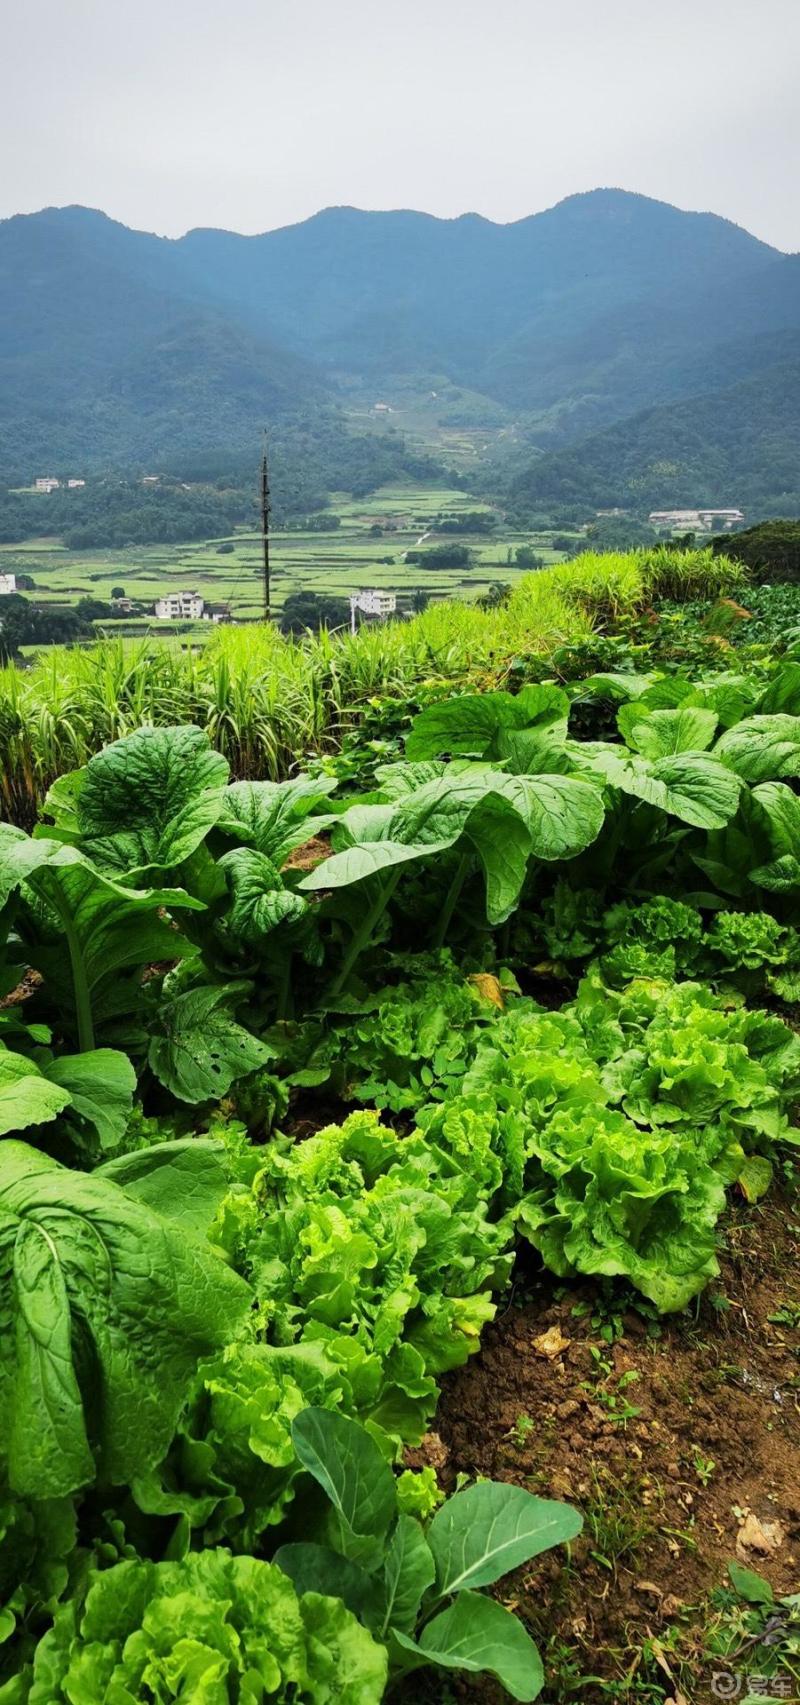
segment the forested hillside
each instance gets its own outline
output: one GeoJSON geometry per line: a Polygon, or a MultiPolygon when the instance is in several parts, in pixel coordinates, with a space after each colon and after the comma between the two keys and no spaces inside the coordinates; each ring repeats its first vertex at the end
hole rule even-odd
{"type": "Polygon", "coordinates": [[[10,487],[41,473],[183,471],[199,458],[215,478],[233,462],[250,466],[262,426],[270,427],[280,505],[287,514],[311,507],[331,490],[366,491],[388,479],[432,473],[419,444],[449,460],[444,424],[477,428],[472,484],[497,491],[516,456],[515,495],[592,504],[770,503],[796,490],[797,412],[785,365],[800,356],[800,257],[782,255],[727,221],[615,190],[597,190],[506,226],[470,214],[450,221],[412,212],[373,213],[333,207],[298,225],[252,237],[201,229],[173,241],[134,231],[84,207],[53,209],[0,223],[0,475],[10,487]],[[392,430],[410,399],[413,449],[392,430]],[[413,397],[425,400],[428,424],[413,417],[413,397]],[[371,406],[387,395],[397,407],[375,416],[371,406]]]}
{"type": "Polygon", "coordinates": [[[543,447],[600,428],[637,409],[760,372],[771,353],[758,340],[800,327],[798,264],[715,215],[687,213],[641,196],[604,189],[571,197],[546,212],[503,226],[471,214],[450,221],[412,212],[373,213],[334,207],[296,226],[254,237],[198,229],[175,241],[133,231],[85,207],[54,209],[0,223],[0,470],[23,473],[32,462],[126,463],[159,460],[178,451],[244,448],[264,422],[276,426],[336,407],[357,387],[373,398],[395,382],[434,383],[437,375],[470,389],[473,413],[508,407],[543,447]]]}
{"type": "Polygon", "coordinates": [[[785,360],[752,379],[707,394],[645,411],[572,445],[534,459],[511,481],[515,499],[535,505],[559,502],[644,509],[674,505],[744,506],[750,514],[800,514],[800,338],[793,336],[784,341],[785,360]]]}

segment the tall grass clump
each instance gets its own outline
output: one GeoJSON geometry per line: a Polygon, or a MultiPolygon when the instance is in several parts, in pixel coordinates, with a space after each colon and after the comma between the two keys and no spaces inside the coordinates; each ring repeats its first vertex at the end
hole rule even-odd
{"type": "Polygon", "coordinates": [[[235,777],[283,779],[305,753],[335,751],[346,733],[358,724],[371,698],[408,697],[423,682],[503,679],[512,659],[531,654],[547,655],[564,645],[587,639],[594,629],[646,605],[654,598],[713,598],[742,584],[742,567],[704,551],[680,553],[659,547],[650,551],[585,555],[519,579],[506,603],[485,611],[469,603],[437,603],[407,622],[364,625],[358,632],[285,637],[272,626],[258,624],[218,629],[201,650],[183,649],[152,636],[134,644],[121,639],[101,640],[87,647],[43,652],[28,668],[0,668],[0,816],[30,828],[49,784],[62,772],[79,766],[104,745],[139,726],[197,723],[228,759],[235,777]]]}
{"type": "Polygon", "coordinates": [[[720,596],[740,592],[749,581],[746,566],[723,555],[715,555],[710,547],[680,552],[663,545],[640,551],[643,582],[647,597],[651,600],[667,599],[682,602],[692,600],[711,600],[720,596]]]}

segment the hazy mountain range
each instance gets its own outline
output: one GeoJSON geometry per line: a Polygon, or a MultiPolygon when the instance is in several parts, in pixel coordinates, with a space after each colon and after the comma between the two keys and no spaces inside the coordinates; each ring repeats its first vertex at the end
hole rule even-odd
{"type": "MultiPolygon", "coordinates": [[[[471,392],[471,408],[504,409],[530,447],[529,466],[515,471],[516,489],[535,495],[566,488],[607,495],[610,462],[616,455],[619,491],[636,479],[637,440],[644,451],[683,432],[713,451],[716,411],[746,411],[753,397],[773,399],[772,442],[784,488],[800,438],[796,384],[778,382],[800,358],[800,257],[783,255],[723,218],[687,212],[628,192],[599,189],[507,226],[470,214],[448,221],[408,211],[377,213],[333,207],[295,226],[253,237],[198,229],[175,241],[133,231],[98,212],[69,206],[0,222],[0,467],[156,459],[172,450],[244,447],[261,424],[335,411],[356,386],[380,395],[395,383],[441,375],[471,392]]],[[[707,492],[687,490],[682,467],[657,487],[663,501],[701,501],[707,492]]]]}

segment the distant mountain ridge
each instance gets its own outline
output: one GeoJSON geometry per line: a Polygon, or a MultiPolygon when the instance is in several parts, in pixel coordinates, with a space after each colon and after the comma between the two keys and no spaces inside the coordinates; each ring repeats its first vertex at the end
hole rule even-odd
{"type": "Polygon", "coordinates": [[[397,378],[440,374],[519,416],[534,446],[564,445],[648,408],[756,376],[776,359],[766,341],[800,329],[800,257],[786,257],[728,221],[707,213],[689,213],[629,192],[609,189],[573,196],[546,211],[504,226],[470,213],[449,221],[410,211],[368,213],[348,207],[326,209],[302,223],[252,237],[198,228],[175,240],[130,230],[101,213],[75,206],[0,221],[0,463],[79,456],[94,462],[157,457],[177,443],[199,449],[248,443],[260,424],[338,407],[345,385],[381,389],[397,378]]]}

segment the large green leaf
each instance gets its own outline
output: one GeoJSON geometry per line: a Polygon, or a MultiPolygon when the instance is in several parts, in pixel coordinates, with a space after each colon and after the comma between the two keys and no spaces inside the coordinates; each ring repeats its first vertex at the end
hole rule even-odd
{"type": "Polygon", "coordinates": [[[292,1440],[301,1463],[324,1490],[340,1520],[339,1541],[346,1556],[370,1570],[375,1568],[383,1554],[387,1532],[396,1512],[396,1493],[393,1473],[371,1436],[358,1423],[339,1413],[313,1406],[302,1410],[292,1423],[292,1440]]]}
{"type": "Polygon", "coordinates": [[[246,985],[234,984],[195,987],[161,1002],[158,1014],[158,1033],[151,1037],[147,1059],[154,1074],[179,1099],[195,1104],[225,1095],[233,1082],[266,1064],[273,1056],[273,1051],[235,1021],[229,1010],[232,1002],[246,990],[246,985]]]}
{"type": "Polygon", "coordinates": [[[225,791],[217,828],[240,843],[252,848],[280,865],[294,848],[329,826],[334,819],[330,814],[311,815],[326,804],[328,795],[336,789],[335,778],[300,775],[282,783],[243,781],[233,783],[225,791]]]}
{"type": "Polygon", "coordinates": [[[507,918],[517,903],[526,875],[532,842],[531,832],[522,814],[511,800],[498,793],[491,793],[470,812],[464,837],[474,849],[484,874],[486,889],[486,913],[490,923],[499,924],[507,918]]]}
{"type": "Polygon", "coordinates": [[[763,714],[786,713],[796,716],[800,715],[800,663],[793,661],[784,661],[763,694],[759,708],[763,714]]]}
{"type": "Polygon", "coordinates": [[[800,775],[800,717],[783,714],[753,716],[742,721],[724,733],[715,745],[714,755],[745,781],[756,783],[800,775]]]}
{"type": "Polygon", "coordinates": [[[220,1141],[202,1137],[190,1137],[160,1143],[119,1156],[94,1169],[93,1176],[105,1178],[150,1209],[201,1233],[206,1231],[228,1187],[228,1178],[223,1164],[224,1146],[220,1141]]]}
{"type": "Polygon", "coordinates": [[[530,1702],[537,1698],[545,1681],[539,1651],[519,1620],[496,1601],[476,1593],[464,1592],[448,1607],[427,1624],[416,1641],[400,1631],[393,1635],[397,1645],[417,1662],[408,1665],[414,1668],[430,1664],[449,1669],[477,1673],[487,1672],[495,1676],[515,1701],[530,1702]]]}
{"type": "Polygon", "coordinates": [[[0,1045],[0,1136],[53,1120],[70,1102],[69,1091],[44,1077],[31,1060],[0,1045]]]}
{"type": "Polygon", "coordinates": [[[466,766],[450,766],[393,803],[355,806],[344,815],[334,834],[335,854],[307,876],[299,886],[310,890],[333,889],[361,881],[403,863],[430,858],[460,842],[476,854],[486,875],[488,921],[501,923],[516,904],[531,854],[548,859],[575,855],[596,837],[603,819],[603,802],[598,787],[570,776],[514,775],[473,764],[466,766]]]}
{"type": "Polygon", "coordinates": [[[471,754],[496,758],[504,755],[498,744],[502,731],[541,727],[567,718],[569,701],[564,691],[553,684],[532,684],[515,696],[503,691],[463,695],[428,707],[415,717],[405,746],[408,759],[436,758],[444,754],[471,754]]]}
{"type": "Polygon", "coordinates": [[[575,1538],[582,1529],[581,1514],[567,1504],[536,1497],[520,1488],[496,1482],[480,1482],[450,1497],[435,1515],[428,1530],[428,1541],[436,1563],[437,1589],[442,1595],[493,1583],[510,1570],[551,1547],[575,1538]]]}
{"type": "Polygon", "coordinates": [[[38,1498],[64,1495],[98,1477],[117,1485],[154,1464],[166,1449],[198,1359],[230,1341],[250,1304],[250,1290],[203,1241],[152,1211],[102,1175],[74,1172],[11,1138],[0,1146],[0,1316],[6,1324],[0,1339],[0,1464],[14,1492],[38,1498]]]}
{"type": "Polygon", "coordinates": [[[722,828],[735,813],[738,804],[740,784],[735,776],[713,754],[689,752],[652,761],[610,745],[587,745],[584,753],[573,745],[571,750],[581,768],[604,779],[609,785],[652,805],[690,825],[708,829],[722,828]]]}
{"type": "Polygon", "coordinates": [[[545,775],[509,777],[508,789],[511,797],[518,805],[530,830],[532,855],[544,861],[575,857],[596,839],[604,822],[605,808],[600,788],[573,776],[545,775]]]}
{"type": "Polygon", "coordinates": [[[12,893],[23,883],[28,876],[46,862],[61,843],[51,840],[30,838],[24,831],[9,824],[0,822],[0,910],[4,907],[12,893]]]}
{"type": "MultiPolygon", "coordinates": [[[[44,840],[28,842],[18,852],[0,839],[0,882],[4,865],[7,879],[15,863],[25,909],[19,925],[28,959],[44,975],[48,995],[81,1033],[81,1007],[90,1009],[95,1021],[131,1010],[137,1003],[137,993],[120,974],[156,962],[179,958],[187,947],[184,939],[169,922],[167,910],[182,908],[202,910],[202,904],[178,889],[130,890],[96,871],[83,853],[71,846],[44,840]],[[38,848],[38,867],[31,865],[30,847],[38,848]]],[[[86,1035],[81,1036],[83,1048],[93,1045],[86,1035]]]]}
{"type": "Polygon", "coordinates": [[[651,710],[635,703],[624,706],[618,713],[618,725],[628,746],[645,757],[654,760],[679,753],[706,750],[712,743],[719,722],[714,710],[688,706],[680,708],[651,710]]]}
{"type": "Polygon", "coordinates": [[[571,702],[577,702],[593,698],[607,698],[613,702],[622,703],[638,699],[651,688],[655,676],[621,672],[606,672],[592,675],[572,684],[567,688],[571,702]]]}
{"type": "Polygon", "coordinates": [[[47,1068],[48,1079],[69,1093],[73,1111],[96,1131],[101,1147],[109,1148],[119,1141],[129,1122],[136,1085],[136,1074],[127,1056],[118,1050],[103,1048],[72,1056],[57,1057],[47,1068]]]}
{"type": "Polygon", "coordinates": [[[769,840],[772,858],[753,863],[749,871],[750,881],[772,892],[791,893],[800,889],[800,798],[787,783],[768,782],[754,788],[751,795],[752,807],[769,840]]]}
{"type": "Polygon", "coordinates": [[[228,772],[227,760],[211,747],[207,737],[198,727],[141,728],[108,746],[89,761],[77,796],[76,811],[84,848],[103,869],[134,882],[153,871],[174,869],[198,847],[220,815],[228,772]]]}
{"type": "Polygon", "coordinates": [[[415,1626],[423,1594],[434,1582],[436,1570],[433,1555],[419,1522],[409,1515],[400,1513],[385,1557],[384,1570],[385,1605],[380,1633],[383,1637],[390,1628],[410,1632],[415,1626]]]}

